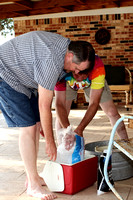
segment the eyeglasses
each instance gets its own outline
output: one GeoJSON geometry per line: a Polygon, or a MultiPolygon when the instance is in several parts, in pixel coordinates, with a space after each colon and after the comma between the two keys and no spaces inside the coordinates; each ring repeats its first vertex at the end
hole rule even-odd
{"type": "Polygon", "coordinates": [[[88,68],[86,69],[81,71],[77,74],[83,75],[81,74],[88,74],[91,70],[92,69],[88,68]]]}

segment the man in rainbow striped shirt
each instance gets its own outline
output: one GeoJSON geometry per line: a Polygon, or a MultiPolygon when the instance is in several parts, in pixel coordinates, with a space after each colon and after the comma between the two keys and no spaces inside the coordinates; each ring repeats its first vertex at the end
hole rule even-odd
{"type": "MultiPolygon", "coordinates": [[[[70,124],[68,117],[70,110],[72,102],[77,96],[77,91],[80,89],[84,89],[85,96],[86,100],[89,104],[88,108],[83,118],[77,127],[74,131],[76,133],[81,136],[83,136],[83,132],[86,126],[88,125],[95,115],[98,109],[99,105],[108,117],[110,121],[112,126],[114,125],[116,121],[120,118],[120,116],[113,102],[111,93],[108,85],[105,79],[105,72],[104,65],[101,59],[96,55],[95,56],[95,64],[92,70],[86,74],[84,73],[79,72],[78,74],[70,73],[61,81],[57,83],[55,87],[56,107],[57,116],[56,125],[56,131],[62,127],[65,128],[69,126],[70,124]]],[[[122,121],[117,129],[117,133],[121,139],[128,140],[128,138],[124,123],[122,121]]]]}

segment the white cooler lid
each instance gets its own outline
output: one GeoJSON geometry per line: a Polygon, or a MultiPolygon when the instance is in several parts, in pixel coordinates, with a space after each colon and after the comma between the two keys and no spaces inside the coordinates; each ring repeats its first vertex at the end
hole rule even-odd
{"type": "Polygon", "coordinates": [[[58,163],[56,163],[51,161],[47,161],[44,168],[43,173],[42,171],[41,175],[44,180],[50,191],[57,192],[62,192],[64,189],[64,179],[63,170],[62,166],[58,163]]]}

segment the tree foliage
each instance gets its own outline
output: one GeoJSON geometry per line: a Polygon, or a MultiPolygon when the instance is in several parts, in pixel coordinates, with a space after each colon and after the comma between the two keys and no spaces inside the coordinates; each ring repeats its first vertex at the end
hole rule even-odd
{"type": "Polygon", "coordinates": [[[11,18],[8,18],[4,19],[0,19],[0,31],[1,35],[7,36],[5,35],[9,34],[13,35],[14,27],[13,19],[11,18]]]}

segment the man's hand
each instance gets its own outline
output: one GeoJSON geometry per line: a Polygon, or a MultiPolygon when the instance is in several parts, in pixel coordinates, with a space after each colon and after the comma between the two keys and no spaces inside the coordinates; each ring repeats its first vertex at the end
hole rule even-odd
{"type": "Polygon", "coordinates": [[[65,146],[65,149],[69,151],[74,145],[75,139],[76,141],[75,134],[71,134],[67,133],[63,138],[63,142],[65,146]]]}
{"type": "Polygon", "coordinates": [[[82,137],[83,137],[83,130],[81,130],[77,127],[74,131],[76,134],[82,137]]]}
{"type": "Polygon", "coordinates": [[[49,159],[55,161],[57,156],[57,149],[54,141],[49,143],[47,141],[46,144],[46,154],[48,155],[49,159]]]}

